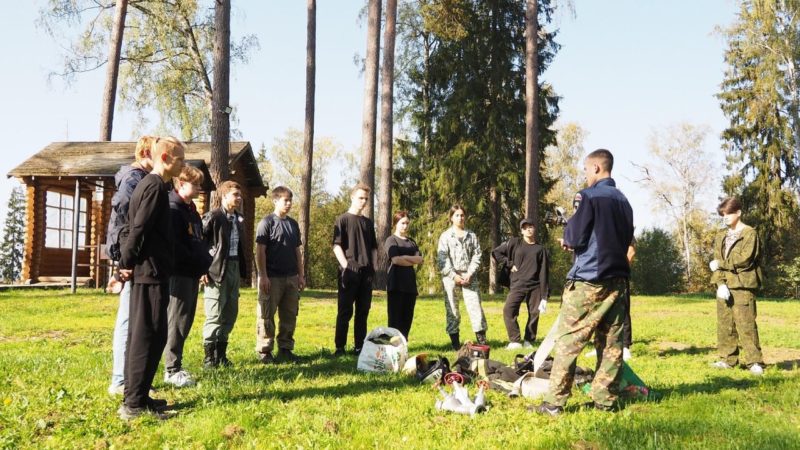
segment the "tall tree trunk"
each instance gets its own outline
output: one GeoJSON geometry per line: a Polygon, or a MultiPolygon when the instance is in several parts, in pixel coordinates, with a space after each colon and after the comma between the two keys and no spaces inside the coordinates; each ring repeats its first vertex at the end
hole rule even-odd
{"type": "MultiPolygon", "coordinates": [[[[489,253],[493,249],[500,245],[500,224],[501,220],[500,213],[500,195],[497,191],[497,187],[493,184],[490,188],[489,195],[491,216],[490,233],[490,242],[489,253]]],[[[489,294],[495,294],[498,290],[496,279],[497,271],[496,261],[490,255],[489,260],[489,286],[488,290],[489,294]]]]}
{"type": "Polygon", "coordinates": [[[116,4],[114,26],[111,37],[106,78],[100,124],[100,141],[110,141],[112,135],[114,111],[118,78],[120,59],[128,1],[129,0],[117,0],[116,4]]]}
{"type": "Polygon", "coordinates": [[[690,239],[688,223],[688,213],[685,208],[683,212],[682,226],[684,246],[684,250],[686,262],[686,278],[687,286],[691,279],[691,254],[690,239]]]}
{"type": "Polygon", "coordinates": [[[377,289],[385,289],[387,272],[389,262],[383,244],[391,233],[392,221],[392,187],[393,165],[393,98],[394,64],[397,6],[397,0],[386,0],[386,20],[384,34],[383,63],[381,70],[381,144],[380,155],[381,175],[378,202],[377,228],[379,245],[378,260],[378,270],[375,277],[377,289]]]}
{"type": "Polygon", "coordinates": [[[539,94],[538,81],[538,18],[537,14],[538,6],[538,0],[527,0],[526,14],[526,132],[525,205],[525,211],[526,217],[532,219],[536,224],[537,235],[541,235],[539,223],[540,157],[539,153],[540,141],[538,98],[539,94]]]}
{"type": "Polygon", "coordinates": [[[368,23],[367,48],[365,66],[365,83],[362,124],[362,157],[360,171],[361,181],[367,184],[373,191],[364,214],[372,219],[374,206],[372,199],[375,192],[374,188],[375,172],[375,150],[376,130],[378,70],[380,45],[381,0],[369,0],[368,11],[368,23]]]}
{"type": "Polygon", "coordinates": [[[310,280],[309,271],[309,265],[307,260],[308,250],[308,239],[310,227],[310,212],[313,158],[313,151],[315,108],[316,25],[316,0],[307,0],[307,37],[306,60],[306,92],[303,159],[300,192],[300,204],[299,223],[302,239],[302,250],[306,280],[310,280]]]}
{"type": "MultiPolygon", "coordinates": [[[[213,55],[213,78],[211,144],[210,166],[209,171],[214,182],[217,186],[230,177],[229,162],[230,122],[229,95],[230,55],[230,0],[216,0],[214,25],[215,29],[213,55]]],[[[220,205],[220,200],[217,195],[212,195],[211,207],[215,208],[220,205]]]]}

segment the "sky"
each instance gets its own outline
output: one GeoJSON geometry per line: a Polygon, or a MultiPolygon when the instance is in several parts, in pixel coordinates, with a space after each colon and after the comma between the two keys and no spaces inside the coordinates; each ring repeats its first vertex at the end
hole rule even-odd
{"type": "MultiPolygon", "coordinates": [[[[648,194],[634,181],[639,178],[632,163],[649,164],[647,146],[650,133],[683,121],[711,127],[705,148],[714,155],[720,171],[710,175],[705,198],[711,211],[718,198],[723,158],[718,137],[727,124],[715,97],[723,76],[725,43],[714,27],[732,24],[738,7],[733,0],[677,0],[669,1],[609,0],[605,1],[573,0],[575,14],[559,13],[548,29],[558,29],[557,42],[562,46],[553,63],[541,76],[562,96],[560,122],[576,122],[589,133],[584,145],[587,152],[597,148],[609,148],[616,157],[614,176],[633,206],[637,228],[663,226],[664,214],[654,214],[648,194]]],[[[0,18],[0,36],[5,63],[0,75],[0,130],[4,138],[0,160],[0,173],[4,174],[55,140],[97,141],[105,70],[82,74],[71,86],[47,75],[59,69],[63,57],[61,45],[34,24],[44,0],[13,3],[0,18]]],[[[305,93],[306,2],[301,0],[233,0],[232,35],[256,34],[260,44],[246,64],[232,68],[230,104],[236,109],[242,138],[251,142],[254,150],[270,146],[290,128],[303,129],[305,93]]],[[[364,0],[319,0],[317,7],[317,48],[316,135],[332,137],[346,151],[358,152],[361,138],[361,116],[364,81],[353,57],[365,54],[366,26],[357,18],[364,0]]],[[[113,140],[135,140],[135,114],[116,111],[113,140]]],[[[7,200],[16,181],[2,176],[0,183],[0,222],[5,218],[7,200]]],[[[329,188],[333,191],[341,180],[342,162],[329,167],[329,188]]]]}

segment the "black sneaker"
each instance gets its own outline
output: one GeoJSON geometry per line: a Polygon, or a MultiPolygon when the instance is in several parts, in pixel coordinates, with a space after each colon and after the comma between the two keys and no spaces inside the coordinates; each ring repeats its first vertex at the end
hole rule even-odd
{"type": "Polygon", "coordinates": [[[345,349],[341,348],[337,348],[333,354],[334,357],[341,357],[346,355],[345,349]]]}
{"type": "Polygon", "coordinates": [[[149,397],[146,400],[146,408],[156,411],[162,412],[167,409],[168,404],[166,400],[160,399],[156,399],[149,397]]]}
{"type": "Polygon", "coordinates": [[[229,368],[231,368],[235,365],[230,360],[223,356],[218,359],[218,365],[222,367],[229,368]]]}
{"type": "Polygon", "coordinates": [[[289,349],[280,349],[277,356],[278,360],[293,363],[299,362],[300,358],[296,355],[289,349]]]}
{"type": "Polygon", "coordinates": [[[360,348],[354,348],[353,350],[353,354],[357,356],[359,356],[361,352],[362,349],[360,348]]]}
{"type": "Polygon", "coordinates": [[[595,410],[606,412],[613,412],[617,410],[617,407],[613,405],[609,406],[610,405],[604,405],[594,402],[593,406],[595,410]]]}
{"type": "Polygon", "coordinates": [[[528,408],[529,411],[535,412],[542,415],[548,415],[552,417],[558,416],[562,414],[564,410],[564,408],[560,406],[552,405],[546,402],[542,402],[541,404],[537,405],[533,405],[528,408]]]}
{"type": "Polygon", "coordinates": [[[271,352],[268,352],[264,353],[259,353],[259,361],[264,364],[269,364],[274,363],[275,359],[271,352]]]}
{"type": "Polygon", "coordinates": [[[123,404],[118,410],[117,412],[120,419],[127,421],[135,419],[143,415],[147,414],[151,414],[155,417],[160,420],[165,420],[169,417],[162,412],[150,408],[146,406],[144,407],[133,408],[123,404]]]}

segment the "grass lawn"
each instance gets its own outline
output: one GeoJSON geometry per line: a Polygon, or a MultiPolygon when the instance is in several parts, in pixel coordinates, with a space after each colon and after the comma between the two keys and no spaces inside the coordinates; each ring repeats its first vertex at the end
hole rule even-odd
{"type": "MultiPolygon", "coordinates": [[[[757,378],[742,370],[721,371],[708,366],[715,358],[715,305],[711,299],[696,297],[633,297],[634,358],[629,364],[655,392],[652,400],[630,403],[619,413],[604,413],[581,407],[589,398],[575,391],[565,415],[554,419],[527,413],[528,399],[510,399],[498,392],[488,392],[489,412],[473,418],[434,410],[435,391],[401,375],[376,375],[356,372],[356,357],[331,358],[336,305],[335,293],[313,291],[302,296],[295,351],[304,358],[302,364],[262,366],[254,354],[255,291],[243,290],[239,319],[231,337],[229,352],[235,368],[202,372],[202,301],[185,353],[185,368],[195,375],[199,386],[178,390],[164,385],[161,369],[155,378],[159,396],[175,404],[176,417],[162,422],[149,416],[126,423],[115,417],[120,400],[105,393],[110,380],[112,332],[118,297],[84,289],[73,297],[66,291],[0,292],[0,448],[42,447],[47,448],[476,448],[485,449],[574,448],[582,449],[673,448],[800,448],[800,301],[759,300],[759,322],[763,351],[769,367],[763,377],[757,378]]],[[[444,330],[444,306],[439,297],[424,297],[418,302],[409,351],[441,353],[453,359],[444,330]]],[[[484,299],[493,359],[511,363],[515,352],[503,350],[505,343],[501,297],[484,299]]],[[[376,294],[370,319],[370,328],[386,324],[385,296],[376,294]]],[[[540,340],[557,316],[558,301],[554,298],[539,325],[540,340]]],[[[462,315],[462,338],[470,338],[468,320],[462,315]]],[[[593,367],[593,360],[580,357],[579,365],[593,367]]]]}

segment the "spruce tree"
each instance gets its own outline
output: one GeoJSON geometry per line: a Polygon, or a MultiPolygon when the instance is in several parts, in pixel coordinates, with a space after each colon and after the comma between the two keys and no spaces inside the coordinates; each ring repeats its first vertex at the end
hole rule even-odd
{"type": "MultiPolygon", "coordinates": [[[[796,253],[797,203],[794,193],[800,181],[798,158],[800,154],[800,124],[798,120],[798,68],[800,64],[800,45],[797,20],[800,15],[800,6],[795,2],[769,1],[742,1],[737,21],[725,31],[728,45],[725,55],[727,67],[721,91],[718,95],[724,113],[731,123],[722,136],[729,172],[723,183],[726,194],[741,196],[744,207],[744,222],[756,226],[764,242],[763,262],[780,263],[796,253]]],[[[769,264],[764,267],[768,270],[775,264],[769,264]]]]}
{"type": "MultiPolygon", "coordinates": [[[[512,0],[478,2],[463,0],[420,0],[405,3],[400,12],[400,43],[398,67],[403,68],[398,80],[398,101],[412,132],[409,140],[398,144],[394,191],[400,208],[420,212],[423,220],[412,221],[412,233],[424,254],[434,254],[437,237],[448,226],[446,212],[453,203],[461,203],[468,212],[467,227],[476,232],[485,250],[497,245],[502,237],[517,232],[517,223],[524,212],[525,180],[525,3],[512,0]]],[[[554,143],[554,133],[549,129],[557,114],[557,99],[549,86],[541,85],[539,91],[539,126],[542,139],[537,150],[543,158],[544,148],[554,143]]],[[[539,72],[543,72],[558,50],[551,33],[539,32],[538,56],[539,72]]],[[[538,1],[540,24],[548,24],[552,8],[549,1],[538,1]]],[[[428,270],[427,282],[439,285],[434,271],[428,270]]],[[[541,199],[549,187],[548,180],[543,180],[541,199]]],[[[490,267],[486,256],[482,270],[490,267]]]]}
{"type": "Polygon", "coordinates": [[[13,188],[7,206],[8,211],[5,221],[3,240],[0,246],[0,276],[5,283],[10,283],[20,280],[24,246],[25,230],[25,196],[22,187],[18,186],[13,188]]]}

